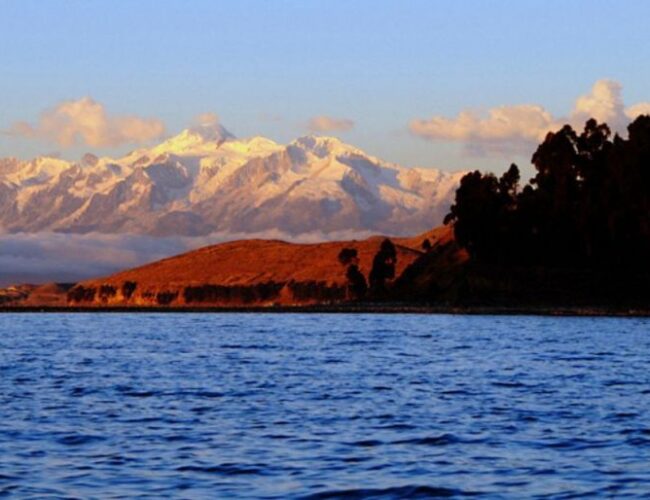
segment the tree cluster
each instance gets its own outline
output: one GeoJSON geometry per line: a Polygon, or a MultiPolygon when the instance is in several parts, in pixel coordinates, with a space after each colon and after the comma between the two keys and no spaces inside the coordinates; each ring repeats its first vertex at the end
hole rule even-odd
{"type": "Polygon", "coordinates": [[[628,126],[628,139],[611,134],[610,127],[590,119],[580,135],[567,125],[555,133],[549,133],[533,155],[532,161],[537,173],[523,189],[519,188],[520,171],[514,164],[500,177],[475,171],[463,177],[450,211],[444,223],[452,223],[457,241],[466,248],[473,260],[489,264],[561,267],[601,267],[649,266],[650,246],[650,116],[641,116],[628,126]]]}
{"type": "Polygon", "coordinates": [[[365,299],[369,293],[372,299],[384,298],[387,292],[388,281],[395,277],[395,268],[397,260],[397,252],[395,247],[391,240],[387,238],[382,241],[378,251],[373,258],[373,264],[367,280],[359,268],[359,262],[357,250],[353,248],[343,248],[338,255],[338,260],[343,266],[347,266],[346,271],[348,298],[359,300],[365,299]]]}
{"type": "Polygon", "coordinates": [[[362,300],[366,295],[368,288],[365,276],[363,274],[359,268],[359,262],[357,249],[351,248],[343,248],[338,255],[338,260],[343,266],[347,266],[346,270],[347,288],[347,298],[350,299],[362,300]]]}

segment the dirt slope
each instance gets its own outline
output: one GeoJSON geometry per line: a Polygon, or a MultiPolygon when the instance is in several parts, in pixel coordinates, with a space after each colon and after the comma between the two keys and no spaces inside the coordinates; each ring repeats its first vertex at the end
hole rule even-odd
{"type": "MultiPolygon", "coordinates": [[[[70,305],[168,305],[172,306],[301,304],[334,302],[346,299],[346,286],[345,267],[340,264],[337,258],[342,248],[353,248],[358,251],[360,271],[367,277],[372,265],[372,260],[384,238],[379,236],[360,241],[329,242],[313,244],[297,244],[270,240],[240,240],[206,247],[102,278],[81,282],[68,294],[70,305]]],[[[432,244],[447,237],[448,229],[438,228],[413,238],[393,238],[397,251],[396,277],[422,255],[422,242],[427,238],[432,244]]]]}

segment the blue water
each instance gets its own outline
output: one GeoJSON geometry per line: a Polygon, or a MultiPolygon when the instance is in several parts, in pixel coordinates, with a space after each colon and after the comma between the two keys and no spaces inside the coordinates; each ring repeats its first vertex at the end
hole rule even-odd
{"type": "Polygon", "coordinates": [[[404,498],[477,494],[502,498],[650,495],[650,320],[634,319],[450,316],[428,315],[157,314],[0,314],[0,496],[97,498],[146,497],[220,498],[225,497],[404,498]]]}

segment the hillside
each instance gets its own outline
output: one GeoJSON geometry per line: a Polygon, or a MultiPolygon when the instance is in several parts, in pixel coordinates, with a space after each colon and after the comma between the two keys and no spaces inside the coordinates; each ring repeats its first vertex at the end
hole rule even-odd
{"type": "MultiPolygon", "coordinates": [[[[69,293],[70,305],[157,305],[185,306],[198,305],[290,305],[341,301],[346,299],[346,269],[338,260],[338,254],[344,247],[357,249],[361,273],[367,276],[372,266],[372,262],[384,237],[373,237],[365,240],[301,244],[264,240],[244,240],[210,246],[106,277],[82,282],[69,293]]],[[[413,238],[393,239],[397,249],[396,277],[423,255],[422,242],[426,239],[434,243],[449,237],[447,228],[439,228],[413,238]]]]}
{"type": "Polygon", "coordinates": [[[67,293],[73,286],[73,284],[61,283],[48,283],[41,285],[36,285],[26,284],[8,287],[4,289],[0,289],[0,306],[17,305],[28,307],[63,307],[67,305],[67,293]]]}
{"type": "Polygon", "coordinates": [[[414,237],[393,239],[397,256],[394,278],[383,296],[369,295],[359,303],[350,291],[345,266],[339,262],[338,255],[344,247],[357,250],[360,271],[367,280],[375,256],[385,238],[377,236],[370,239],[309,244],[296,244],[275,240],[243,240],[210,246],[104,277],[80,282],[74,286],[63,284],[13,286],[0,291],[0,307],[11,310],[102,308],[166,309],[221,308],[265,308],[275,306],[274,310],[306,306],[324,307],[333,310],[356,310],[471,311],[483,313],[521,312],[547,314],[648,314],[647,273],[631,274],[584,269],[487,266],[472,262],[467,252],[457,244],[450,226],[443,226],[414,237]],[[423,249],[425,239],[431,247],[423,249]]]}

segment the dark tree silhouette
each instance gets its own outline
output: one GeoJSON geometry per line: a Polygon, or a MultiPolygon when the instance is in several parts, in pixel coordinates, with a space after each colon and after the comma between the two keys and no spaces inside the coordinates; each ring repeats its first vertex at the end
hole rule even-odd
{"type": "Polygon", "coordinates": [[[356,249],[352,248],[343,248],[338,255],[338,259],[341,264],[347,267],[346,271],[347,287],[346,298],[359,300],[364,298],[366,295],[368,287],[366,279],[359,269],[358,264],[359,264],[358,253],[356,249]]]}
{"type": "Polygon", "coordinates": [[[453,224],[456,240],[467,249],[473,261],[495,264],[528,266],[608,269],[634,266],[649,269],[650,241],[650,116],[641,116],[628,126],[628,140],[612,134],[609,127],[592,119],[588,121],[580,135],[567,125],[556,132],[549,133],[531,157],[537,173],[529,183],[519,190],[519,170],[514,164],[501,178],[475,171],[463,177],[445,223],[453,224]]]}
{"type": "Polygon", "coordinates": [[[125,281],[122,285],[121,289],[123,297],[127,299],[130,299],[134,292],[137,286],[137,283],[133,281],[125,281]]]}
{"type": "Polygon", "coordinates": [[[421,246],[422,250],[426,252],[430,251],[432,247],[430,240],[427,238],[425,238],[422,243],[421,246]]]}
{"type": "Polygon", "coordinates": [[[519,169],[513,164],[507,172],[499,180],[492,174],[483,174],[478,171],[468,174],[461,179],[461,183],[456,193],[456,199],[445,219],[445,224],[454,223],[455,236],[460,244],[477,260],[494,261],[507,256],[508,252],[504,251],[503,240],[512,239],[511,230],[507,223],[513,219],[512,214],[515,208],[519,176],[519,169]]]}
{"type": "Polygon", "coordinates": [[[396,249],[391,240],[387,238],[382,242],[379,250],[373,260],[373,265],[369,277],[370,290],[375,297],[380,297],[386,294],[386,281],[395,278],[395,267],[397,259],[397,254],[396,249]]]}
{"type": "Polygon", "coordinates": [[[343,248],[338,255],[339,262],[343,265],[347,265],[354,261],[358,259],[358,253],[356,249],[352,248],[343,248]]]}
{"type": "Polygon", "coordinates": [[[346,273],[346,277],[348,281],[348,294],[351,298],[359,300],[365,298],[368,288],[366,279],[360,271],[358,266],[355,263],[348,266],[346,273]]]}

